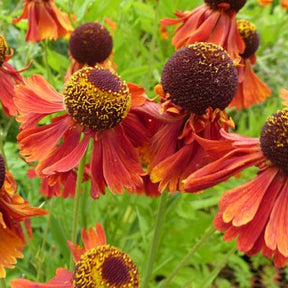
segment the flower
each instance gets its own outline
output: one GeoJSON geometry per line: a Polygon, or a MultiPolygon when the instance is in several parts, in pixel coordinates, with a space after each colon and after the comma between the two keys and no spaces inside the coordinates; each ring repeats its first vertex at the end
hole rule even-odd
{"type": "Polygon", "coordinates": [[[255,166],[259,168],[257,175],[254,179],[245,184],[225,192],[219,202],[219,213],[214,220],[215,227],[219,230],[225,232],[224,240],[229,241],[237,237],[237,245],[239,250],[249,255],[254,255],[262,250],[263,255],[272,258],[277,267],[284,267],[288,262],[287,222],[288,182],[287,156],[288,148],[287,144],[288,130],[288,109],[282,109],[269,117],[263,126],[260,138],[252,138],[226,132],[222,130],[221,134],[225,138],[217,142],[198,138],[199,142],[215,160],[192,174],[185,181],[185,190],[189,192],[195,192],[215,185],[230,178],[248,167],[255,166]]]}
{"type": "Polygon", "coordinates": [[[283,88],[280,90],[280,96],[283,100],[282,104],[286,106],[288,106],[288,90],[283,88]]]}
{"type": "Polygon", "coordinates": [[[262,81],[258,77],[255,73],[252,68],[252,64],[256,64],[256,52],[259,46],[259,36],[257,32],[256,27],[253,23],[249,22],[246,20],[237,20],[237,27],[241,36],[245,43],[245,48],[244,53],[240,54],[241,60],[238,66],[237,66],[239,78],[239,84],[237,92],[235,96],[229,106],[230,108],[234,107],[239,110],[243,108],[245,109],[251,106],[259,103],[265,101],[268,96],[271,96],[271,91],[267,85],[262,81]]]}
{"type": "Polygon", "coordinates": [[[22,250],[24,249],[25,239],[21,223],[22,221],[26,225],[30,237],[32,237],[30,226],[28,221],[30,217],[44,215],[48,213],[45,210],[30,206],[28,201],[26,201],[19,195],[15,193],[16,191],[17,185],[11,173],[5,169],[5,163],[3,158],[0,154],[0,244],[0,278],[6,278],[6,273],[5,268],[14,268],[14,266],[17,262],[17,258],[23,258],[22,250]]]}
{"type": "Polygon", "coordinates": [[[76,265],[73,273],[64,268],[58,268],[56,271],[56,276],[45,284],[41,283],[38,283],[23,279],[15,279],[10,282],[11,288],[24,288],[49,287],[66,288],[79,288],[77,287],[86,288],[90,287],[107,288],[105,287],[118,288],[131,287],[135,288],[140,287],[139,273],[137,268],[132,259],[126,253],[122,252],[119,248],[106,244],[106,238],[104,230],[100,223],[96,223],[95,229],[91,228],[88,230],[82,229],[81,235],[84,246],[83,248],[68,241],[68,245],[76,265]]]}
{"type": "Polygon", "coordinates": [[[25,68],[19,71],[15,70],[12,65],[7,62],[12,58],[13,54],[13,48],[10,49],[10,55],[8,55],[8,46],[5,37],[0,33],[0,86],[2,87],[0,95],[0,102],[1,100],[3,110],[6,116],[10,117],[12,116],[16,116],[18,112],[13,100],[14,96],[14,86],[19,83],[23,83],[23,79],[19,74],[24,71],[30,67],[30,64],[25,68]]]}
{"type": "Polygon", "coordinates": [[[221,46],[207,42],[198,42],[176,51],[167,61],[162,72],[161,83],[155,87],[155,91],[161,98],[162,110],[158,117],[163,123],[153,137],[151,143],[151,159],[148,168],[150,175],[151,181],[155,183],[159,182],[160,192],[167,188],[169,192],[173,193],[177,190],[183,192],[182,180],[194,171],[209,162],[210,158],[195,139],[196,134],[208,139],[220,139],[219,127],[233,127],[234,123],[223,110],[230,103],[237,89],[238,82],[237,71],[231,59],[221,46]]]}
{"type": "Polygon", "coordinates": [[[143,186],[142,176],[145,174],[141,166],[137,149],[149,141],[149,132],[144,121],[150,122],[149,114],[144,120],[137,116],[140,112],[144,114],[149,107],[157,105],[146,97],[144,89],[134,84],[127,84],[117,75],[101,67],[85,67],[74,73],[66,83],[63,94],[56,92],[43,77],[36,75],[29,78],[24,85],[19,85],[16,90],[15,101],[21,115],[17,119],[21,123],[18,138],[20,152],[28,162],[39,161],[35,169],[36,174],[41,177],[45,177],[58,173],[66,172],[76,168],[86,151],[90,140],[93,147],[89,167],[91,174],[91,194],[93,198],[98,198],[100,193],[105,194],[106,185],[112,192],[122,193],[124,188],[133,193],[143,186]],[[44,125],[38,126],[39,120],[48,115],[52,115],[51,123],[44,125]]]}
{"type": "MultiPolygon", "coordinates": [[[[272,0],[258,0],[259,4],[263,6],[266,6],[271,4],[272,2],[272,0]]],[[[288,9],[288,1],[286,0],[281,0],[281,7],[284,9],[288,9]]]]}
{"type": "Polygon", "coordinates": [[[77,27],[72,33],[69,42],[69,47],[71,62],[72,60],[70,67],[69,67],[65,76],[65,81],[69,79],[72,74],[80,69],[85,65],[91,66],[92,67],[96,65],[109,69],[113,72],[115,71],[115,64],[110,61],[113,55],[112,51],[113,45],[113,41],[112,37],[107,29],[102,25],[96,22],[87,22],[77,27]]]}
{"type": "Polygon", "coordinates": [[[165,27],[175,25],[183,23],[175,29],[172,44],[177,49],[182,47],[199,41],[204,42],[211,42],[221,46],[226,50],[233,60],[240,60],[239,54],[244,53],[245,45],[237,29],[236,20],[236,14],[245,4],[247,0],[205,0],[205,4],[203,4],[197,8],[191,11],[181,12],[176,10],[175,14],[179,19],[173,19],[165,18],[160,21],[161,25],[160,31],[163,33],[166,38],[165,27]]]}
{"type": "Polygon", "coordinates": [[[67,14],[63,12],[55,5],[54,0],[25,0],[25,6],[23,11],[21,15],[17,18],[13,20],[14,25],[23,19],[28,18],[28,28],[25,39],[26,41],[37,42],[45,40],[56,40],[67,34],[72,32],[73,28],[70,22],[69,18],[67,14]]]}

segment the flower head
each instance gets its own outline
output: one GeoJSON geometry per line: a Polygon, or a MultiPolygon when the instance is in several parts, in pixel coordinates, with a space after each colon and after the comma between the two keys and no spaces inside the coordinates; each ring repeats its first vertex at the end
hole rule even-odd
{"type": "Polygon", "coordinates": [[[271,96],[271,91],[267,85],[260,79],[253,70],[252,65],[256,63],[256,52],[259,46],[259,36],[255,25],[249,21],[240,19],[241,20],[237,20],[237,28],[242,38],[245,43],[245,48],[244,53],[240,54],[241,60],[237,68],[239,77],[238,75],[239,82],[238,89],[236,94],[229,106],[230,108],[234,107],[239,110],[243,108],[245,109],[251,106],[259,103],[265,101],[267,97],[271,96]]]}
{"type": "Polygon", "coordinates": [[[219,9],[224,8],[237,11],[239,10],[245,5],[246,1],[247,0],[204,0],[206,4],[210,6],[213,9],[219,9]]]}
{"type": "Polygon", "coordinates": [[[56,40],[65,35],[72,32],[73,28],[70,22],[68,15],[60,10],[55,4],[54,0],[25,0],[25,6],[23,11],[21,15],[17,18],[13,19],[13,23],[17,23],[23,19],[28,18],[28,29],[26,35],[26,41],[39,42],[47,39],[50,40],[56,40]]]}
{"type": "Polygon", "coordinates": [[[145,173],[142,168],[137,148],[149,142],[149,132],[147,126],[137,114],[144,113],[149,120],[149,107],[156,105],[148,99],[143,88],[137,85],[127,84],[116,74],[97,66],[95,68],[85,67],[76,72],[66,83],[63,94],[56,92],[43,78],[38,75],[33,76],[26,81],[26,85],[19,85],[16,90],[15,101],[19,109],[20,114],[17,119],[21,124],[21,131],[18,137],[19,146],[21,154],[25,156],[28,162],[38,161],[35,171],[38,176],[47,177],[57,173],[61,173],[76,169],[85,153],[91,138],[92,146],[92,153],[89,165],[91,173],[91,194],[94,198],[98,198],[100,193],[105,194],[105,186],[109,187],[112,192],[122,193],[124,188],[133,193],[137,191],[144,185],[142,177],[145,173]],[[52,115],[51,122],[45,125],[38,125],[39,121],[47,115],[52,115]],[[59,111],[63,115],[55,114],[59,111]]]}
{"type": "Polygon", "coordinates": [[[108,129],[113,127],[118,124],[126,117],[131,105],[131,96],[127,84],[122,81],[120,77],[102,68],[96,69],[89,67],[83,68],[73,74],[66,84],[63,93],[65,106],[68,113],[73,118],[75,122],[84,127],[99,130],[108,129]]]}
{"type": "Polygon", "coordinates": [[[245,44],[238,31],[236,23],[236,13],[243,7],[247,0],[232,0],[228,1],[218,0],[205,0],[205,4],[202,5],[191,11],[180,12],[176,10],[175,14],[178,18],[174,19],[165,18],[160,20],[161,26],[160,30],[164,38],[167,38],[168,30],[167,32],[166,27],[174,25],[178,25],[174,31],[172,40],[172,44],[177,49],[199,41],[204,42],[211,42],[221,46],[226,50],[233,60],[240,61],[240,54],[245,50],[245,44]]]}
{"type": "Polygon", "coordinates": [[[237,28],[241,36],[241,37],[245,43],[245,49],[243,53],[242,52],[241,57],[245,58],[249,58],[250,57],[258,50],[259,44],[259,35],[254,24],[246,20],[237,20],[237,28]]]}
{"type": "Polygon", "coordinates": [[[229,55],[219,46],[215,44],[206,42],[198,42],[175,52],[167,61],[163,69],[161,80],[164,92],[170,94],[171,100],[175,104],[196,114],[203,114],[208,107],[212,107],[214,110],[218,107],[221,111],[228,106],[235,94],[238,84],[237,71],[229,55]]]}
{"type": "Polygon", "coordinates": [[[166,188],[172,193],[176,191],[184,192],[183,180],[190,174],[211,161],[210,157],[202,148],[195,139],[197,135],[210,139],[219,139],[221,136],[219,132],[220,128],[234,127],[234,123],[223,110],[230,102],[237,88],[237,72],[229,55],[220,47],[212,43],[200,42],[181,49],[175,52],[165,65],[162,74],[161,83],[155,87],[155,91],[161,98],[162,110],[155,117],[160,119],[162,124],[152,139],[150,162],[148,168],[152,183],[159,183],[159,188],[161,192],[166,188]]]}
{"type": "MultiPolygon", "coordinates": [[[[14,268],[14,266],[17,262],[17,258],[23,258],[22,250],[24,249],[25,241],[21,222],[24,222],[29,225],[28,219],[32,217],[44,215],[48,213],[44,210],[39,208],[33,207],[19,195],[15,193],[17,185],[11,173],[5,169],[5,162],[2,156],[0,154],[0,236],[1,240],[0,251],[1,258],[0,259],[0,278],[4,278],[6,274],[5,268],[14,268]]],[[[30,227],[29,226],[28,234],[31,228],[30,227]]],[[[28,235],[32,237],[32,234],[28,235]]]]}
{"type": "Polygon", "coordinates": [[[100,63],[106,60],[110,55],[112,51],[113,43],[112,37],[107,29],[102,25],[98,23],[94,22],[89,22],[81,25],[76,28],[72,33],[69,42],[69,46],[70,52],[72,56],[76,61],[93,67],[96,63],[100,63]]]}
{"type": "Polygon", "coordinates": [[[25,68],[19,71],[17,71],[7,62],[12,58],[13,54],[13,48],[9,51],[7,42],[4,36],[0,33],[0,84],[1,88],[0,99],[4,112],[7,117],[16,116],[18,112],[13,99],[14,97],[14,86],[19,83],[23,83],[23,79],[20,75],[20,72],[24,71],[29,68],[31,63],[25,68]],[[9,54],[10,51],[10,56],[9,54]]]}
{"type": "Polygon", "coordinates": [[[18,288],[22,287],[29,288],[44,287],[51,287],[52,284],[57,284],[57,287],[76,288],[80,287],[85,288],[92,287],[107,288],[105,287],[118,288],[132,287],[136,288],[140,287],[139,271],[130,256],[116,247],[106,244],[106,238],[104,230],[100,223],[96,223],[96,227],[86,231],[83,228],[81,233],[84,246],[75,245],[68,240],[68,244],[76,264],[73,273],[64,268],[58,268],[56,272],[56,276],[45,284],[22,279],[16,279],[11,281],[10,284],[12,288],[18,288]]]}
{"type": "Polygon", "coordinates": [[[287,125],[288,109],[282,109],[268,118],[262,129],[260,139],[247,137],[222,131],[224,139],[219,141],[209,141],[198,138],[199,142],[209,155],[213,155],[215,160],[190,175],[185,181],[184,187],[186,191],[193,192],[208,188],[228,179],[232,176],[251,166],[257,166],[259,170],[256,177],[248,183],[232,189],[224,193],[219,202],[219,214],[215,217],[214,224],[218,230],[225,232],[224,239],[230,241],[238,236],[237,243],[238,249],[252,256],[261,251],[266,256],[273,259],[276,266],[283,267],[288,263],[288,251],[286,222],[288,218],[286,206],[288,202],[287,191],[288,187],[287,168],[287,154],[288,148],[287,135],[287,125]]]}

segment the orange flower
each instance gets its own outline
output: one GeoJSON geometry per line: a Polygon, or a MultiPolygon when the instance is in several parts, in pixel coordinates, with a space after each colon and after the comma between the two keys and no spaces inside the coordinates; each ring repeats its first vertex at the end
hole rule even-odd
{"type": "Polygon", "coordinates": [[[282,104],[286,106],[288,106],[288,90],[283,88],[283,89],[280,90],[280,96],[283,100],[282,104]]]}
{"type": "Polygon", "coordinates": [[[32,237],[28,219],[34,216],[40,216],[48,213],[44,210],[39,208],[33,207],[19,195],[15,193],[17,185],[12,175],[9,171],[5,171],[5,162],[0,154],[0,256],[0,278],[5,278],[6,274],[5,268],[14,268],[14,266],[17,262],[17,258],[23,258],[22,250],[24,250],[25,240],[22,228],[20,222],[24,221],[28,230],[28,234],[32,237]]]}
{"type": "Polygon", "coordinates": [[[166,37],[165,27],[175,25],[183,23],[175,29],[172,44],[178,49],[184,46],[197,42],[197,41],[210,42],[214,43],[223,47],[233,59],[240,59],[239,54],[244,53],[245,45],[237,29],[236,20],[236,14],[245,4],[247,0],[212,0],[205,0],[206,3],[193,10],[184,12],[176,11],[175,14],[179,19],[173,19],[165,18],[160,21],[161,25],[160,31],[164,32],[164,37],[166,37]]]}
{"type": "MultiPolygon", "coordinates": [[[[117,75],[97,66],[95,68],[89,67],[83,68],[73,74],[65,86],[63,94],[57,92],[40,75],[35,75],[28,79],[25,85],[19,85],[16,90],[15,101],[21,115],[17,118],[21,123],[18,139],[20,152],[28,162],[39,161],[35,169],[37,176],[46,177],[58,173],[66,172],[76,168],[86,151],[91,139],[93,146],[90,164],[89,168],[91,172],[91,194],[93,198],[98,198],[100,193],[105,194],[106,185],[112,192],[122,193],[124,188],[133,193],[143,186],[143,178],[144,172],[139,161],[137,148],[149,142],[149,132],[145,125],[144,120],[138,117],[138,113],[144,113],[151,106],[158,106],[146,97],[144,89],[134,84],[127,84],[117,75]],[[53,115],[50,124],[37,126],[38,122],[47,115],[53,115]],[[55,115],[56,112],[61,112],[60,116],[55,115]]],[[[145,121],[149,122],[151,120],[147,114],[145,121]]]]}
{"type": "Polygon", "coordinates": [[[210,162],[210,157],[195,140],[196,134],[208,139],[219,139],[220,135],[219,131],[221,127],[233,127],[234,123],[222,110],[230,103],[237,89],[238,82],[236,69],[231,59],[221,46],[206,42],[199,42],[183,48],[175,52],[167,61],[162,72],[161,85],[156,86],[155,90],[161,98],[162,104],[162,110],[158,117],[163,123],[153,137],[151,147],[151,159],[148,168],[150,175],[151,181],[155,183],[159,182],[159,188],[161,192],[166,188],[172,193],[179,191],[183,192],[182,180],[194,171],[210,162]]]}
{"type": "Polygon", "coordinates": [[[86,65],[93,67],[97,64],[98,65],[110,70],[112,72],[116,72],[116,65],[112,62],[113,54],[112,50],[113,46],[113,40],[108,30],[102,25],[96,22],[89,22],[81,25],[76,28],[71,35],[69,42],[69,52],[71,60],[72,61],[70,67],[69,67],[65,76],[65,81],[67,81],[72,74],[80,69],[86,65]]]}
{"type": "Polygon", "coordinates": [[[243,108],[245,109],[251,106],[259,103],[265,101],[268,96],[271,96],[271,91],[267,85],[262,81],[258,77],[255,73],[252,68],[252,64],[256,63],[256,52],[259,46],[259,36],[256,30],[256,26],[252,23],[245,20],[237,20],[237,26],[240,34],[245,43],[245,49],[241,55],[241,60],[237,67],[238,71],[238,80],[239,84],[237,92],[235,96],[229,106],[230,108],[234,107],[239,110],[243,108]]]}
{"type": "Polygon", "coordinates": [[[37,42],[48,39],[49,40],[56,40],[67,34],[72,32],[73,28],[70,22],[68,15],[57,8],[53,0],[25,0],[25,6],[23,11],[21,15],[17,18],[13,20],[13,24],[17,23],[23,19],[28,18],[28,28],[25,40],[28,41],[37,42]]]}
{"type": "Polygon", "coordinates": [[[216,160],[192,174],[186,179],[184,187],[187,192],[195,192],[208,188],[228,179],[232,176],[251,166],[257,166],[259,170],[257,176],[249,182],[224,193],[219,202],[219,212],[214,221],[215,227],[219,230],[225,232],[224,240],[229,241],[237,237],[237,245],[239,250],[253,256],[262,250],[263,255],[272,258],[277,267],[284,267],[288,262],[288,233],[286,224],[288,217],[287,211],[288,199],[287,195],[288,187],[287,150],[288,126],[287,121],[288,109],[283,109],[269,117],[262,129],[260,139],[241,136],[236,134],[232,134],[221,131],[224,140],[214,141],[197,138],[209,155],[213,155],[216,160]]]}
{"type": "Polygon", "coordinates": [[[0,34],[0,84],[1,88],[0,99],[4,113],[9,117],[16,116],[18,112],[13,100],[14,96],[14,86],[19,83],[23,83],[23,79],[19,74],[27,69],[28,69],[30,65],[27,67],[19,71],[17,71],[7,62],[12,58],[13,54],[13,49],[10,49],[10,55],[8,55],[8,46],[6,40],[3,35],[0,34]]]}
{"type": "Polygon", "coordinates": [[[140,287],[139,273],[137,268],[133,261],[128,255],[117,248],[106,244],[106,238],[104,230],[100,223],[96,223],[95,229],[91,228],[87,231],[83,229],[81,234],[84,247],[74,244],[68,240],[68,245],[76,265],[73,273],[64,268],[58,268],[56,271],[56,276],[45,284],[41,283],[38,283],[23,279],[15,279],[10,282],[11,288],[26,288],[47,287],[68,288],[93,287],[104,288],[108,287],[115,288],[131,287],[135,288],[140,287]]]}
{"type": "MultiPolygon", "coordinates": [[[[260,5],[267,6],[265,5],[270,5],[272,2],[272,0],[258,0],[260,4],[260,5]]],[[[281,7],[284,9],[288,9],[288,0],[281,0],[281,7]]]]}

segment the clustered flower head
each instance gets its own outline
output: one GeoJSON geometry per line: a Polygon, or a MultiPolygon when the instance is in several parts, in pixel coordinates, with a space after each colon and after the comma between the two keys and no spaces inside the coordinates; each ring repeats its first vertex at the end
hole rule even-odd
{"type": "MultiPolygon", "coordinates": [[[[54,0],[25,0],[25,7],[20,16],[12,21],[16,24],[23,19],[29,19],[25,41],[37,42],[58,39],[68,35],[69,56],[71,63],[64,78],[62,92],[58,92],[42,75],[34,74],[25,80],[19,73],[30,67],[17,71],[8,62],[13,54],[4,36],[0,35],[0,98],[3,110],[7,117],[15,116],[19,124],[17,139],[20,156],[32,167],[27,176],[41,178],[40,194],[47,198],[55,196],[66,198],[81,194],[81,183],[90,181],[90,194],[93,199],[98,199],[108,191],[114,194],[130,193],[154,197],[159,196],[166,190],[170,193],[196,193],[227,180],[249,167],[256,166],[259,172],[251,181],[223,193],[219,202],[219,211],[214,220],[214,226],[224,234],[224,240],[229,241],[237,238],[237,248],[249,256],[260,252],[272,259],[277,267],[284,267],[288,262],[288,230],[286,226],[288,199],[287,195],[288,183],[288,108],[281,109],[267,119],[258,138],[245,137],[229,131],[236,128],[234,122],[228,115],[226,108],[246,109],[266,100],[271,94],[269,87],[258,78],[252,67],[256,62],[256,53],[260,44],[260,37],[254,24],[246,20],[236,19],[237,13],[246,5],[247,0],[204,0],[202,5],[191,11],[175,12],[176,19],[165,18],[160,20],[162,37],[169,38],[168,27],[176,25],[171,42],[176,51],[168,58],[162,70],[160,83],[154,87],[155,99],[149,99],[142,85],[126,82],[116,71],[116,64],[112,61],[113,51],[113,39],[108,29],[98,22],[83,23],[74,28],[75,16],[61,11],[56,5],[54,0]]],[[[10,284],[12,288],[60,287],[73,288],[87,287],[111,288],[140,287],[139,271],[131,257],[117,247],[107,244],[104,229],[99,222],[95,227],[80,232],[83,246],[67,241],[75,264],[74,269],[58,268],[54,277],[45,284],[23,279],[13,279],[10,284]]],[[[47,215],[44,209],[32,206],[17,193],[17,185],[13,176],[6,168],[5,157],[0,157],[0,279],[6,276],[5,268],[13,268],[18,258],[22,258],[25,242],[23,222],[31,238],[30,217],[47,215]]],[[[281,92],[284,106],[288,103],[288,92],[284,88],[281,92]]],[[[258,1],[264,5],[271,1],[258,1]]],[[[286,7],[286,1],[282,1],[282,8],[286,7]]]]}

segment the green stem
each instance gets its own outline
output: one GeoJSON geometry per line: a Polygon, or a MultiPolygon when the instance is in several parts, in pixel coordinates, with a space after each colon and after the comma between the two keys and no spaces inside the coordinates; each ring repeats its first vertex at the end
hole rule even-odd
{"type": "Polygon", "coordinates": [[[48,233],[50,224],[53,207],[54,202],[54,198],[52,198],[50,204],[49,213],[46,226],[43,237],[42,243],[39,254],[41,259],[40,259],[37,272],[37,276],[36,281],[39,281],[41,276],[41,272],[43,272],[42,270],[42,266],[44,262],[44,257],[42,257],[43,251],[44,251],[47,240],[48,233]]]}
{"type": "Polygon", "coordinates": [[[46,71],[46,74],[47,80],[50,84],[51,82],[51,73],[50,68],[48,62],[48,46],[47,41],[42,41],[43,51],[44,52],[43,55],[43,60],[46,71]]]}
{"type": "Polygon", "coordinates": [[[211,285],[214,280],[220,272],[222,269],[227,263],[231,255],[234,254],[237,249],[235,248],[237,247],[233,247],[227,254],[219,264],[213,269],[208,278],[205,279],[199,287],[203,288],[207,288],[211,287],[211,285]]]}
{"type": "Polygon", "coordinates": [[[154,82],[155,81],[150,81],[152,80],[153,70],[153,66],[155,58],[156,43],[156,39],[157,39],[159,33],[158,29],[159,21],[159,1],[156,1],[155,13],[153,29],[153,32],[150,44],[149,51],[149,60],[148,58],[149,68],[147,78],[147,83],[150,84],[154,82]]]}
{"type": "Polygon", "coordinates": [[[0,281],[0,287],[3,288],[7,288],[7,287],[6,283],[5,278],[1,278],[0,281]]]}
{"type": "Polygon", "coordinates": [[[216,231],[214,227],[212,226],[210,226],[205,232],[202,236],[192,248],[188,253],[174,269],[170,274],[168,278],[163,282],[162,281],[161,285],[158,287],[161,288],[167,287],[167,286],[175,276],[186,264],[191,258],[196,251],[206,242],[207,242],[214,233],[216,231]]]}
{"type": "Polygon", "coordinates": [[[166,203],[168,198],[168,192],[164,191],[161,196],[161,198],[156,219],[154,230],[149,257],[146,269],[146,272],[143,280],[143,284],[142,288],[144,288],[148,287],[148,283],[153,269],[153,265],[158,247],[161,231],[162,226],[165,214],[166,203]]]}
{"type": "Polygon", "coordinates": [[[75,28],[75,24],[72,17],[73,11],[73,2],[72,0],[68,0],[68,4],[67,2],[68,8],[68,14],[69,20],[73,28],[75,28]]]}
{"type": "Polygon", "coordinates": [[[4,148],[4,144],[3,137],[4,139],[4,134],[2,130],[0,130],[0,152],[5,162],[6,169],[9,170],[8,165],[7,159],[4,148]]]}
{"type": "MultiPolygon", "coordinates": [[[[86,152],[85,154],[80,161],[77,176],[76,187],[75,191],[74,204],[73,215],[72,226],[72,230],[71,239],[72,243],[76,244],[77,236],[78,224],[79,214],[80,198],[81,190],[81,186],[83,178],[85,165],[86,159],[86,152]]],[[[73,258],[71,254],[69,269],[72,270],[74,265],[73,262],[73,258]]]]}

